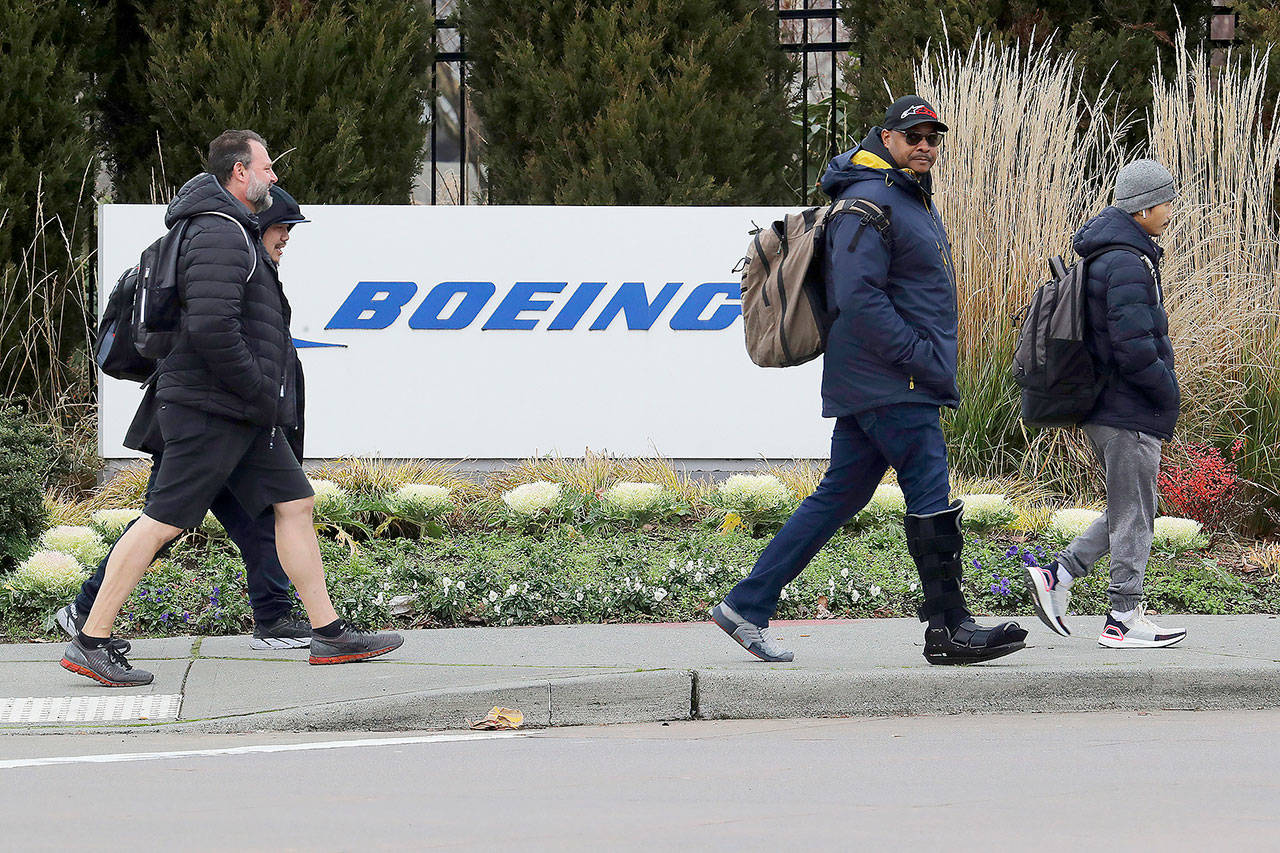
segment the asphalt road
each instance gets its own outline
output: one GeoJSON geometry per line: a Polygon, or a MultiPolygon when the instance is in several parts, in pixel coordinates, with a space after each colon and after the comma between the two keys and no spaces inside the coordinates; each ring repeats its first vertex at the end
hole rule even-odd
{"type": "Polygon", "coordinates": [[[1181,850],[1280,849],[1280,711],[1218,711],[700,722],[555,729],[492,738],[465,733],[182,735],[153,732],[126,735],[16,734],[0,737],[0,847],[7,849],[367,850],[456,849],[990,850],[1028,844],[1041,851],[1091,848],[1181,850]]]}

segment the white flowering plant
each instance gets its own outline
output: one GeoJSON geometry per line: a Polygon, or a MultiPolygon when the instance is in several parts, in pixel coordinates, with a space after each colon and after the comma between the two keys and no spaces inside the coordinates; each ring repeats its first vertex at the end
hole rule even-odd
{"type": "Polygon", "coordinates": [[[734,474],[723,481],[706,499],[713,512],[713,519],[720,523],[722,531],[743,527],[753,536],[762,530],[775,528],[785,522],[794,509],[797,501],[783,482],[775,475],[734,474]]]}
{"type": "Polygon", "coordinates": [[[0,581],[11,598],[22,607],[39,607],[43,602],[64,603],[75,595],[86,574],[84,567],[79,558],[69,553],[48,549],[42,549],[35,552],[0,581]]]}
{"type": "Polygon", "coordinates": [[[1187,551],[1201,549],[1208,546],[1208,538],[1203,533],[1202,525],[1193,519],[1164,516],[1159,516],[1154,521],[1153,549],[1176,556],[1187,551]]]}
{"type": "Polygon", "coordinates": [[[1049,538],[1063,544],[1068,543],[1083,532],[1103,514],[1099,511],[1080,508],[1066,508],[1054,512],[1050,518],[1046,533],[1049,538]]]}
{"type": "Polygon", "coordinates": [[[963,504],[963,526],[978,531],[988,531],[1009,526],[1013,522],[1018,519],[1018,513],[1005,494],[972,494],[959,497],[963,504]]]}
{"type": "Polygon", "coordinates": [[[887,525],[898,525],[902,523],[906,509],[905,497],[900,487],[892,484],[882,484],[876,488],[866,507],[858,513],[854,520],[855,525],[859,527],[869,527],[887,525]]]}
{"type": "Polygon", "coordinates": [[[46,531],[40,539],[41,547],[49,551],[55,551],[70,555],[85,566],[96,565],[107,553],[107,545],[97,531],[88,526],[74,525],[58,525],[46,531]]]}
{"type": "Polygon", "coordinates": [[[90,525],[107,541],[112,542],[118,538],[129,524],[141,515],[142,510],[131,508],[122,508],[118,509],[103,509],[93,512],[90,518],[90,525]]]}
{"type": "Polygon", "coordinates": [[[690,511],[670,490],[660,484],[633,482],[617,482],[608,488],[597,492],[598,503],[596,514],[601,521],[640,525],[661,521],[676,515],[687,515],[690,511]]]}
{"type": "Polygon", "coordinates": [[[227,536],[227,532],[222,524],[211,511],[207,511],[199,526],[200,532],[211,538],[222,538],[227,536]]]}
{"type": "Polygon", "coordinates": [[[389,493],[379,497],[370,502],[369,508],[382,514],[386,518],[374,532],[380,536],[389,529],[403,522],[434,538],[442,537],[445,532],[440,520],[457,509],[451,489],[442,486],[420,483],[406,483],[389,493]]]}
{"type": "Polygon", "coordinates": [[[586,520],[588,510],[586,496],[558,482],[537,481],[523,484],[502,492],[499,501],[488,502],[480,511],[492,522],[527,533],[544,532],[554,525],[569,523],[580,523],[586,520]]]}

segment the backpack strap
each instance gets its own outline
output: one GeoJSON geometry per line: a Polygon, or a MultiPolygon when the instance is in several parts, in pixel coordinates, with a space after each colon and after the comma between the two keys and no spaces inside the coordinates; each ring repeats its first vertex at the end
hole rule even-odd
{"type": "Polygon", "coordinates": [[[1138,256],[1143,262],[1150,274],[1153,282],[1156,286],[1162,305],[1163,303],[1163,288],[1158,271],[1148,255],[1140,250],[1130,245],[1117,243],[1108,245],[1098,249],[1083,258],[1086,267],[1096,258],[1111,251],[1122,250],[1138,256]]]}
{"type": "Polygon", "coordinates": [[[235,223],[242,233],[246,241],[246,245],[251,257],[251,269],[246,279],[246,283],[250,280],[256,270],[257,258],[257,253],[255,249],[251,238],[241,222],[236,218],[224,213],[216,211],[206,211],[196,215],[213,215],[226,219],[235,223]]]}
{"type": "MultiPolygon", "coordinates": [[[[867,199],[861,198],[846,198],[838,201],[832,205],[827,217],[828,221],[835,216],[846,214],[857,214],[863,226],[873,226],[892,252],[894,243],[891,230],[890,207],[882,207],[867,199]]],[[[861,237],[864,228],[858,228],[847,250],[852,253],[861,237]]]]}

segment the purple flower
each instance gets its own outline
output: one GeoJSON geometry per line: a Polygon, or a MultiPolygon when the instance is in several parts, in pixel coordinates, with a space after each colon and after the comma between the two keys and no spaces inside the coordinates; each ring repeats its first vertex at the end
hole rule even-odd
{"type": "Polygon", "coordinates": [[[1018,555],[1018,548],[1015,546],[1011,546],[1005,553],[1005,557],[1014,557],[1018,555]]]}

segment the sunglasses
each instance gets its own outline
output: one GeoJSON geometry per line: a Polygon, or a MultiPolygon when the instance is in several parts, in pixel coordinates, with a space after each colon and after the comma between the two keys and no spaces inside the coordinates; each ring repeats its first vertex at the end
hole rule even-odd
{"type": "Polygon", "coordinates": [[[930,146],[936,148],[940,146],[944,138],[944,133],[940,132],[923,133],[907,130],[909,131],[896,131],[903,135],[909,145],[914,146],[919,145],[921,141],[927,141],[930,146]]]}

